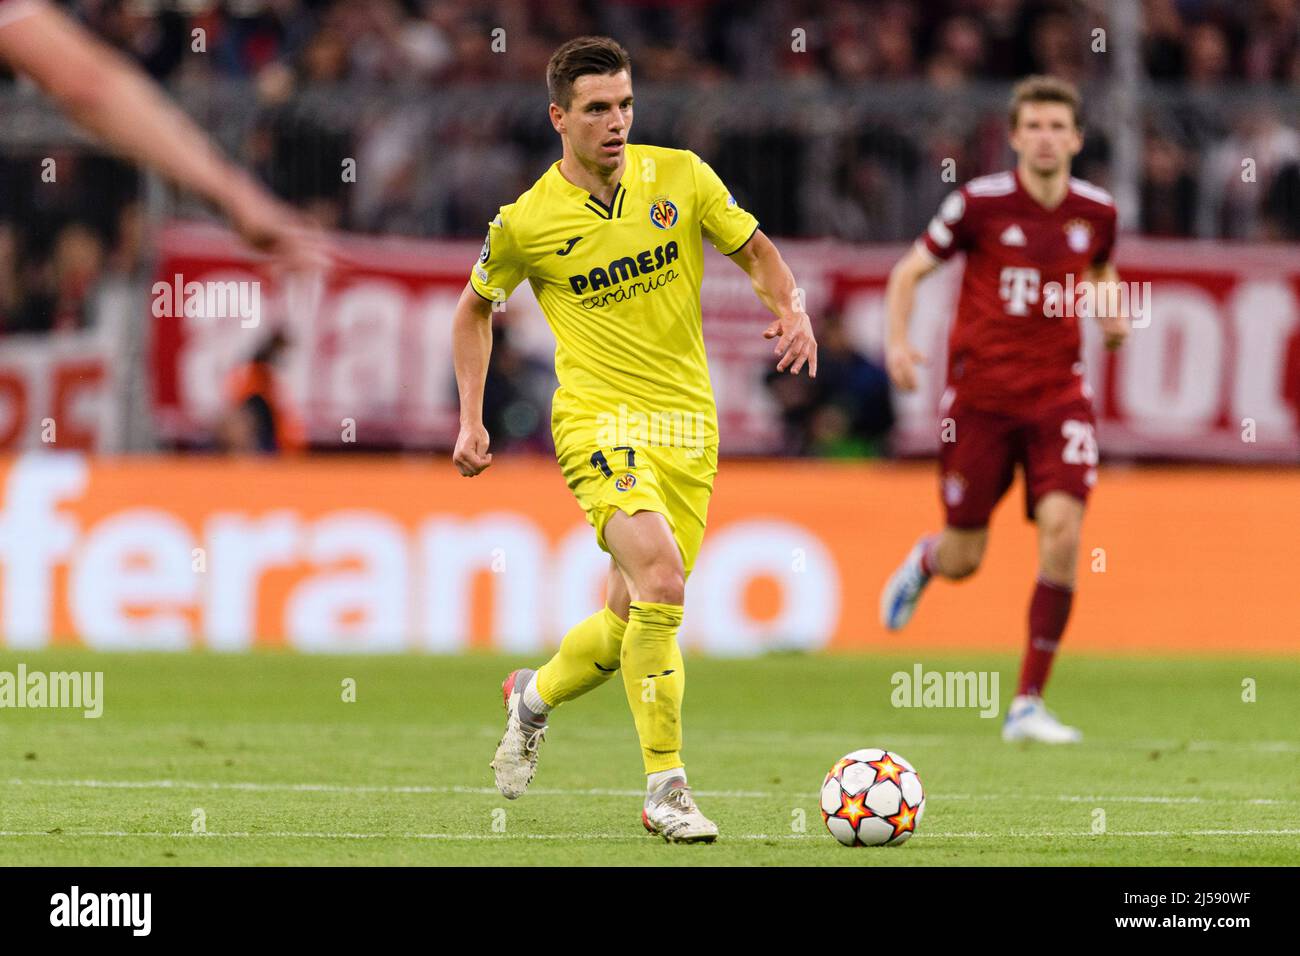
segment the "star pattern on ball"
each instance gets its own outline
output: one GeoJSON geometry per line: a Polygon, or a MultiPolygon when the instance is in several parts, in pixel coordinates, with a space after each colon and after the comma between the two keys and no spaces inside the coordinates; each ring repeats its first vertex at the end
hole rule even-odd
{"type": "Polygon", "coordinates": [[[893,833],[890,839],[894,839],[904,833],[915,832],[916,814],[920,804],[909,805],[904,798],[900,798],[900,808],[898,814],[884,818],[893,828],[893,833]]]}
{"type": "Polygon", "coordinates": [[[838,780],[844,769],[858,762],[848,757],[842,758],[833,765],[829,772],[830,777],[838,780]]]}
{"type": "Polygon", "coordinates": [[[864,792],[853,797],[841,791],[841,807],[835,812],[837,817],[847,820],[855,830],[862,819],[874,815],[865,805],[866,793],[864,792]]]}
{"type": "Polygon", "coordinates": [[[889,780],[899,785],[901,774],[907,770],[895,762],[889,754],[885,754],[880,760],[871,761],[867,764],[876,770],[877,781],[889,780]]]}

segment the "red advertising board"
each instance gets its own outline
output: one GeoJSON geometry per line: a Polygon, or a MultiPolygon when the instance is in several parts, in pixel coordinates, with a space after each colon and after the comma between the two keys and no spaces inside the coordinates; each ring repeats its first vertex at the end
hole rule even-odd
{"type": "MultiPolygon", "coordinates": [[[[198,316],[152,304],[154,401],[164,436],[193,439],[211,430],[222,405],[222,380],[234,363],[252,353],[272,325],[287,327],[296,345],[286,372],[288,389],[316,443],[338,443],[348,420],[358,442],[441,448],[455,440],[455,390],[449,350],[452,311],[478,250],[476,244],[340,238],[340,266],[324,277],[287,280],[273,276],[219,230],[181,225],[164,232],[156,278],[161,291],[181,283],[256,283],[262,293],[258,321],[198,316]]],[[[1300,253],[1294,247],[1125,239],[1119,245],[1118,264],[1146,310],[1122,352],[1107,355],[1092,320],[1084,320],[1084,359],[1097,404],[1102,452],[1113,457],[1188,458],[1277,462],[1296,458],[1300,371],[1300,253]]],[[[710,250],[701,302],[725,453],[770,454],[778,448],[778,413],[763,381],[772,356],[760,333],[770,319],[750,289],[748,277],[710,250]]],[[[871,359],[882,352],[884,281],[901,248],[782,242],[814,320],[831,307],[843,312],[852,340],[871,359]]],[[[936,411],[943,387],[944,347],[962,266],[955,262],[921,284],[913,322],[913,340],[929,357],[916,393],[896,396],[895,450],[903,454],[929,454],[937,444],[936,411]]],[[[548,363],[555,344],[526,283],[508,301],[501,320],[509,323],[513,345],[548,363]]]]}

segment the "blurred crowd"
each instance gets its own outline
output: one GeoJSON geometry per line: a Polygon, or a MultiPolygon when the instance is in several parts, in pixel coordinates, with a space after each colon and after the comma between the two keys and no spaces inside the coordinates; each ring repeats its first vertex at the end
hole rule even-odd
{"type": "MultiPolygon", "coordinates": [[[[94,30],[134,56],[159,80],[199,71],[249,79],[278,64],[289,68],[303,84],[346,81],[459,83],[503,80],[537,82],[554,47],[576,34],[599,33],[614,36],[634,51],[637,76],[649,80],[766,79],[814,74],[836,82],[918,80],[945,87],[976,79],[1012,79],[1031,72],[1048,72],[1082,82],[1106,68],[1091,52],[1092,29],[1105,24],[1106,3],[1057,0],[690,0],[580,0],[568,3],[521,0],[75,0],[67,5],[94,30]],[[209,57],[186,56],[194,28],[207,31],[209,57]],[[484,39],[498,28],[508,45],[508,56],[486,55],[484,39]],[[789,41],[794,31],[803,30],[806,45],[796,49],[789,41]]],[[[1226,81],[1300,83],[1300,4],[1293,0],[1139,0],[1144,32],[1142,46],[1147,72],[1154,78],[1209,88],[1226,81]]]]}
{"type": "MultiPolygon", "coordinates": [[[[772,235],[899,242],[917,234],[951,185],[934,174],[944,160],[954,159],[961,180],[1008,164],[1002,104],[964,97],[962,91],[1040,71],[1076,80],[1085,91],[1102,90],[1115,65],[1096,49],[1109,4],[1040,0],[586,0],[566,3],[514,0],[73,0],[69,10],[198,110],[213,133],[275,190],[326,225],[358,232],[477,238],[499,204],[525,189],[558,153],[540,98],[547,58],[560,41],[586,32],[613,35],[630,48],[637,82],[709,90],[736,82],[801,90],[860,89],[939,92],[946,114],[864,115],[833,136],[814,136],[779,110],[769,128],[717,131],[641,113],[641,137],[701,151],[772,235]],[[518,89],[535,89],[539,104],[494,117],[471,110],[433,120],[428,104],[454,90],[511,101],[518,89]],[[305,97],[361,89],[384,109],[304,109],[305,97]],[[362,173],[350,182],[339,171],[351,157],[362,173]]],[[[1176,103],[1145,103],[1137,231],[1151,235],[1268,239],[1300,239],[1300,134],[1273,96],[1248,109],[1225,107],[1217,92],[1256,85],[1300,92],[1300,0],[1145,0],[1139,3],[1142,66],[1155,87],[1178,91],[1176,103]],[[1254,163],[1250,177],[1242,175],[1242,156],[1254,163]]],[[[123,164],[80,147],[10,148],[0,141],[0,333],[83,328],[96,278],[108,271],[127,275],[141,266],[145,225],[137,176],[123,164]]],[[[793,454],[872,449],[888,423],[888,408],[858,406],[881,384],[846,351],[833,382],[811,394],[773,382],[793,454]]],[[[1113,151],[1094,101],[1088,141],[1076,174],[1109,186],[1113,151]]],[[[505,371],[493,396],[506,429],[528,436],[535,425],[505,371]]],[[[0,69],[0,120],[10,78],[0,69]]],[[[501,362],[523,362],[502,342],[501,362]]]]}
{"type": "Polygon", "coordinates": [[[90,320],[90,301],[97,280],[102,274],[131,275],[142,261],[145,227],[143,210],[139,200],[139,176],[123,162],[79,148],[43,149],[42,156],[14,156],[0,151],[0,248],[0,333],[66,331],[85,327],[90,320]]]}

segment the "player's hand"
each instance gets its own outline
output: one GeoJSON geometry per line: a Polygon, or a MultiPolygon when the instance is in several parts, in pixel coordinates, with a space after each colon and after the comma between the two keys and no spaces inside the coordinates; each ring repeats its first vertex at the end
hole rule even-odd
{"type": "Polygon", "coordinates": [[[1103,316],[1098,320],[1103,333],[1105,347],[1109,350],[1116,350],[1124,344],[1130,332],[1130,323],[1126,316],[1103,316]]]}
{"type": "Polygon", "coordinates": [[[773,353],[780,357],[777,366],[778,373],[789,369],[791,374],[797,374],[807,363],[810,377],[815,378],[817,371],[817,345],[809,318],[806,313],[799,312],[790,319],[776,319],[762,332],[766,339],[778,339],[773,353]]]}
{"type": "Polygon", "coordinates": [[[235,229],[250,246],[275,258],[277,264],[291,271],[313,271],[329,268],[331,258],[328,240],[322,230],[295,210],[254,184],[234,188],[226,203],[225,211],[235,229]]]}
{"type": "Polygon", "coordinates": [[[895,387],[902,391],[909,392],[915,390],[917,386],[916,364],[926,364],[926,356],[906,342],[888,344],[886,351],[886,365],[889,376],[895,387]]]}
{"type": "Polygon", "coordinates": [[[489,434],[482,425],[462,425],[458,437],[453,455],[453,461],[462,476],[471,477],[478,475],[491,464],[492,456],[488,451],[489,445],[489,434]]]}

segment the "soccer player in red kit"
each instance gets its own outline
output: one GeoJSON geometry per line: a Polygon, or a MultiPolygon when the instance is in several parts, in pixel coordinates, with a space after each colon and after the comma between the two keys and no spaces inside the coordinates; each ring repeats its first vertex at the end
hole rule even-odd
{"type": "MultiPolygon", "coordinates": [[[[990,514],[1011,485],[1017,464],[1024,471],[1027,515],[1038,525],[1038,574],[1030,603],[1028,638],[1018,688],[1003,725],[1002,739],[1067,743],[1081,740],[1081,732],[1058,721],[1043,705],[1042,692],[1071,609],[1084,505],[1096,479],[1098,458],[1090,391],[1084,381],[1076,303],[1063,301],[1070,291],[1092,283],[1095,291],[1119,280],[1111,261],[1117,210],[1104,190],[1070,176],[1071,161],[1082,147],[1078,94],[1070,84],[1051,77],[1029,77],[1015,87],[1010,106],[1010,143],[1018,158],[1015,170],[977,178],[947,196],[925,233],[890,273],[886,296],[888,329],[887,368],[896,388],[916,388],[915,363],[925,360],[908,342],[907,328],[917,282],[959,251],[967,254],[957,311],[950,338],[947,386],[940,407],[940,493],[947,520],[941,533],[922,537],[886,585],[881,598],[882,621],[891,631],[906,625],[926,584],[936,576],[958,581],[977,571],[986,547],[990,514]]],[[[1129,333],[1126,316],[1099,315],[1107,348],[1117,348],[1129,333]]]]}

